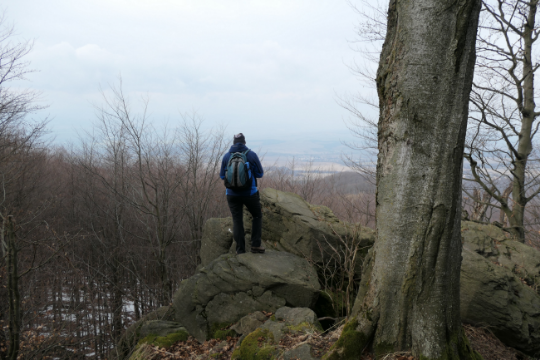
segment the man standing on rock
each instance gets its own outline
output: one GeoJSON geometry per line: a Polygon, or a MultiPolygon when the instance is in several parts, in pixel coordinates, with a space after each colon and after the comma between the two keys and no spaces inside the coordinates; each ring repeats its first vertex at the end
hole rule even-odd
{"type": "Polygon", "coordinates": [[[222,161],[220,176],[224,181],[227,188],[226,192],[227,200],[232,216],[233,222],[233,236],[236,243],[236,253],[239,254],[245,253],[245,237],[243,219],[243,206],[245,205],[252,216],[251,253],[264,253],[265,249],[261,246],[262,216],[259,191],[258,191],[256,178],[262,178],[264,173],[263,168],[256,153],[247,148],[244,134],[240,133],[234,136],[233,144],[228,153],[225,154],[222,161]]]}

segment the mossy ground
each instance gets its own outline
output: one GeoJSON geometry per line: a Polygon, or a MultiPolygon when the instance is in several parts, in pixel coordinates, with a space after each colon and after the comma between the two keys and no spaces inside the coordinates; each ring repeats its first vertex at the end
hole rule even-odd
{"type": "MultiPolygon", "coordinates": [[[[364,348],[367,344],[368,340],[364,334],[356,330],[358,323],[355,319],[351,319],[345,326],[341,335],[336,343],[331,347],[329,352],[322,358],[325,360],[345,360],[360,359],[364,348]]],[[[441,357],[434,359],[420,355],[419,360],[484,360],[481,355],[472,348],[463,330],[460,329],[455,336],[451,338],[447,346],[446,350],[441,357]]],[[[392,344],[384,343],[373,344],[373,350],[375,359],[381,359],[385,358],[390,354],[396,353],[392,344]]]]}
{"type": "Polygon", "coordinates": [[[364,346],[367,340],[364,334],[356,330],[358,323],[354,317],[345,326],[341,335],[336,343],[331,348],[327,355],[322,359],[329,360],[353,360],[360,359],[364,346]]]}
{"type": "Polygon", "coordinates": [[[216,323],[211,325],[209,333],[211,339],[216,339],[225,340],[228,336],[233,337],[238,336],[238,334],[233,330],[228,328],[233,324],[223,323],[216,323]]]}
{"type": "Polygon", "coordinates": [[[270,331],[262,329],[257,329],[248,335],[242,342],[240,346],[233,353],[231,359],[234,360],[269,360],[273,359],[276,352],[276,348],[274,345],[274,336],[270,331]]]}
{"type": "Polygon", "coordinates": [[[291,334],[303,333],[314,332],[322,332],[323,330],[320,324],[311,324],[307,322],[303,322],[297,325],[287,325],[286,327],[286,331],[291,334]]]}
{"type": "Polygon", "coordinates": [[[188,339],[189,335],[187,332],[181,331],[179,332],[173,333],[166,336],[159,336],[151,334],[140,340],[138,344],[140,345],[144,344],[148,344],[160,347],[161,348],[168,348],[174,344],[180,341],[185,341],[188,339]]]}

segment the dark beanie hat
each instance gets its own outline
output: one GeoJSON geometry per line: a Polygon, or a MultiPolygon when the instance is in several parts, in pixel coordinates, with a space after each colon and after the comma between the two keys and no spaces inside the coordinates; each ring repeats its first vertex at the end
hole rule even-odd
{"type": "Polygon", "coordinates": [[[246,144],[245,138],[243,134],[241,133],[234,135],[233,145],[239,143],[246,144]]]}

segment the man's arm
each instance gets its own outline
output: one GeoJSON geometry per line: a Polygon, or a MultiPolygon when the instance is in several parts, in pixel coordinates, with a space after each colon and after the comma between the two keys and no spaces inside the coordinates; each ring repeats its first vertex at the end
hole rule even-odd
{"type": "Polygon", "coordinates": [[[262,178],[264,174],[264,171],[259,159],[256,153],[252,151],[251,150],[248,154],[249,157],[250,157],[249,161],[251,166],[251,169],[256,179],[257,178],[262,178]]]}
{"type": "Polygon", "coordinates": [[[225,173],[227,165],[228,158],[227,160],[226,157],[227,159],[227,154],[223,156],[220,172],[220,178],[224,180],[225,178],[225,173]]]}

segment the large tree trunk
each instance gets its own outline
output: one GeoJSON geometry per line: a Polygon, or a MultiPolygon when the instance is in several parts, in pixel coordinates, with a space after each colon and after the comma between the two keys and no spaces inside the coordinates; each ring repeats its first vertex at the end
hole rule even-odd
{"type": "Polygon", "coordinates": [[[377,239],[373,247],[371,267],[365,270],[362,289],[364,296],[357,315],[346,328],[332,355],[336,358],[355,358],[363,348],[371,345],[377,356],[399,351],[409,351],[423,359],[463,359],[476,358],[462,332],[459,310],[459,287],[461,256],[460,215],[462,160],[468,113],[468,105],[475,61],[475,44],[480,6],[479,0],[442,1],[438,0],[390,0],[387,35],[381,55],[377,78],[380,109],[378,136],[379,151],[377,169],[377,239]],[[357,352],[347,349],[346,343],[350,344],[357,352]]]}

